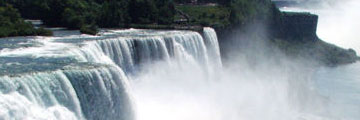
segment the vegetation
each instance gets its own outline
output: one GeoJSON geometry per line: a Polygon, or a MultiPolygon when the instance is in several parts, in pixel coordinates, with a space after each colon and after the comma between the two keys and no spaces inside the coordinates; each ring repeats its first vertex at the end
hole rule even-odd
{"type": "MultiPolygon", "coordinates": [[[[224,6],[202,6],[184,5],[178,5],[180,6],[176,6],[176,9],[180,10],[188,15],[189,15],[190,19],[189,24],[194,25],[210,26],[219,27],[224,27],[229,25],[230,23],[229,19],[230,15],[230,9],[224,6]]],[[[182,18],[181,17],[179,14],[175,17],[178,19],[182,18]]]]}
{"type": "MultiPolygon", "coordinates": [[[[270,0],[197,0],[201,3],[215,3],[219,4],[215,6],[207,5],[191,5],[193,4],[178,5],[176,8],[185,13],[189,15],[190,19],[190,24],[193,24],[207,26],[212,26],[216,28],[238,27],[257,21],[261,20],[265,21],[271,21],[274,16],[273,13],[280,13],[280,11],[272,4],[270,0]]],[[[177,0],[178,3],[189,3],[189,0],[177,0]]]]}
{"type": "Polygon", "coordinates": [[[177,9],[189,15],[191,19],[189,22],[190,25],[211,26],[218,28],[225,28],[231,26],[244,24],[257,18],[264,18],[270,11],[267,6],[271,5],[271,0],[198,0],[199,3],[217,3],[219,6],[184,5],[176,6],[176,3],[191,3],[191,0],[112,0],[36,0],[2,0],[2,4],[10,4],[21,12],[22,17],[29,19],[41,19],[47,26],[66,27],[70,29],[83,29],[93,24],[102,28],[121,28],[128,27],[132,24],[148,24],[167,25],[176,24],[173,22],[182,17],[175,11],[177,9]]]}
{"type": "MultiPolygon", "coordinates": [[[[198,3],[218,3],[223,5],[228,4],[232,1],[230,0],[198,0],[198,3]]],[[[176,3],[187,4],[185,3],[190,3],[193,1],[191,0],[175,0],[176,3]]]]}
{"type": "Polygon", "coordinates": [[[191,0],[0,0],[0,37],[34,35],[51,35],[52,33],[42,28],[34,29],[34,26],[24,21],[21,17],[28,19],[41,19],[47,26],[65,27],[72,29],[79,29],[82,33],[96,35],[98,31],[98,27],[105,28],[128,28],[126,27],[161,29],[197,29],[202,26],[211,26],[215,28],[222,42],[230,41],[232,36],[237,32],[247,28],[246,26],[261,22],[270,32],[268,37],[272,40],[272,43],[278,46],[287,53],[293,55],[306,56],[310,56],[320,60],[327,64],[336,64],[348,62],[356,58],[356,53],[351,50],[345,50],[326,43],[318,39],[314,31],[312,23],[304,26],[296,23],[302,24],[302,22],[297,22],[297,16],[307,16],[311,20],[312,14],[296,13],[283,13],[269,0],[198,0],[198,4],[193,4],[191,0]],[[216,5],[201,4],[203,3],[215,3],[216,5]]]}
{"type": "Polygon", "coordinates": [[[97,35],[98,31],[99,33],[98,27],[94,24],[90,24],[92,25],[86,25],[81,27],[80,30],[81,33],[93,35],[97,35]]]}
{"type": "Polygon", "coordinates": [[[39,35],[43,35],[47,36],[52,35],[52,32],[48,30],[42,29],[44,28],[35,29],[33,25],[30,23],[24,21],[20,16],[20,15],[17,10],[10,5],[8,5],[4,3],[0,3],[0,37],[20,36],[39,35]]]}
{"type": "Polygon", "coordinates": [[[124,0],[105,0],[107,1],[99,0],[5,0],[6,3],[11,4],[20,11],[24,18],[35,19],[41,19],[46,25],[51,26],[62,27],[66,27],[70,29],[76,29],[85,28],[90,25],[94,24],[100,27],[106,28],[110,28],[127,27],[130,23],[143,24],[169,24],[174,21],[175,11],[174,3],[170,0],[124,0]]]}

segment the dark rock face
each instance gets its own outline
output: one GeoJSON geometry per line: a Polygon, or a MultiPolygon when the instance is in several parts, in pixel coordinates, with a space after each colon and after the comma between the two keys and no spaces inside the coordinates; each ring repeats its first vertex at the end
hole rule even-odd
{"type": "Polygon", "coordinates": [[[286,39],[298,39],[305,38],[308,40],[316,40],[317,36],[316,33],[318,21],[318,16],[313,14],[307,13],[300,13],[288,12],[284,12],[283,15],[283,24],[282,28],[284,32],[284,34],[283,34],[286,39]]]}
{"type": "Polygon", "coordinates": [[[354,50],[341,48],[335,45],[327,43],[318,38],[316,34],[318,21],[318,16],[313,14],[307,13],[281,12],[279,21],[275,24],[268,24],[263,21],[248,25],[250,27],[234,27],[226,29],[217,29],[222,57],[224,62],[234,56],[230,53],[240,52],[245,54],[263,54],[252,51],[266,51],[267,54],[276,54],[276,49],[280,49],[282,53],[292,58],[300,58],[318,62],[323,65],[334,66],[356,62],[359,58],[354,50]],[[254,50],[246,48],[258,48],[254,50]]]}

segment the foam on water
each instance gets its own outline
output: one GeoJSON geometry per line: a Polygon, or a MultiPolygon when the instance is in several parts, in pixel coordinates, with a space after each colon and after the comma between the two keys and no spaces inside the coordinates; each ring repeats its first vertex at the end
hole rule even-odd
{"type": "MultiPolygon", "coordinates": [[[[2,109],[0,115],[0,119],[112,119],[129,120],[134,119],[134,110],[128,78],[133,77],[146,66],[161,61],[170,66],[181,66],[188,64],[198,66],[199,71],[209,71],[209,54],[217,54],[219,58],[219,53],[214,35],[205,39],[197,32],[185,31],[162,31],[132,29],[128,30],[109,30],[101,33],[103,36],[72,35],[68,36],[48,37],[14,38],[5,38],[4,41],[15,41],[12,46],[1,46],[0,55],[0,68],[1,72],[0,83],[0,88],[1,94],[0,105],[2,109]],[[217,53],[208,53],[208,50],[213,51],[217,53]],[[205,45],[205,40],[207,40],[208,45],[205,45]],[[28,44],[25,46],[21,44],[28,44]]],[[[214,32],[207,28],[209,32],[214,32]]],[[[219,66],[221,61],[217,61],[219,66]]]]}
{"type": "Polygon", "coordinates": [[[231,62],[231,66],[224,68],[220,56],[219,45],[215,31],[211,28],[204,28],[203,34],[191,31],[167,31],[134,29],[124,30],[111,30],[103,31],[100,36],[75,35],[56,37],[37,37],[25,41],[29,46],[5,46],[0,52],[0,109],[0,119],[41,119],[45,118],[56,119],[85,119],[96,120],[100,119],[121,120],[237,120],[241,119],[254,120],[333,120],[332,116],[327,116],[329,112],[324,110],[326,101],[314,91],[311,79],[312,68],[302,64],[293,62],[278,54],[270,54],[274,57],[262,56],[266,53],[265,44],[256,48],[264,48],[264,51],[252,51],[252,49],[243,52],[255,54],[244,54],[238,53],[231,62]]]}

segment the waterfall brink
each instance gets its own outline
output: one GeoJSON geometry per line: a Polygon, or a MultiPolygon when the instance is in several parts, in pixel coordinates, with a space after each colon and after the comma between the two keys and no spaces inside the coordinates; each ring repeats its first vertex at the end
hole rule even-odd
{"type": "Polygon", "coordinates": [[[91,70],[79,70],[75,71],[71,70],[65,72],[66,75],[70,80],[74,88],[78,95],[79,100],[82,107],[83,112],[88,119],[97,120],[101,120],[105,119],[114,120],[118,119],[121,120],[131,120],[133,115],[131,105],[130,99],[128,95],[128,91],[126,80],[127,79],[124,75],[121,70],[116,67],[112,68],[103,68],[91,70]]]}
{"type": "Polygon", "coordinates": [[[204,27],[204,32],[205,42],[208,49],[208,54],[210,62],[209,66],[213,68],[210,69],[212,70],[210,74],[215,75],[213,74],[217,74],[221,71],[222,67],[222,64],[220,50],[219,46],[218,39],[217,35],[214,29],[207,27],[205,29],[204,27]]]}
{"type": "Polygon", "coordinates": [[[176,64],[173,58],[179,61],[186,62],[196,62],[206,68],[209,63],[207,48],[205,45],[204,40],[200,34],[196,32],[181,31],[159,32],[153,32],[149,31],[147,32],[143,32],[141,37],[137,36],[122,38],[115,38],[107,40],[96,41],[96,47],[101,49],[103,53],[108,56],[118,65],[127,72],[133,72],[140,69],[145,65],[160,61],[165,61],[169,64],[176,64]]]}
{"type": "Polygon", "coordinates": [[[210,28],[204,28],[204,39],[199,33],[190,31],[163,31],[131,29],[127,30],[111,30],[103,32],[101,36],[96,36],[76,35],[61,37],[53,37],[17,38],[6,38],[7,41],[15,41],[13,46],[0,46],[0,119],[38,119],[81,120],[85,119],[94,120],[99,120],[103,119],[112,120],[134,120],[136,112],[133,103],[131,88],[129,81],[142,71],[148,68],[149,65],[161,63],[167,66],[180,68],[185,64],[189,64],[204,71],[204,74],[214,74],[214,71],[221,69],[221,64],[219,48],[215,31],[210,28]],[[22,47],[21,44],[29,44],[30,47],[22,47]]]}

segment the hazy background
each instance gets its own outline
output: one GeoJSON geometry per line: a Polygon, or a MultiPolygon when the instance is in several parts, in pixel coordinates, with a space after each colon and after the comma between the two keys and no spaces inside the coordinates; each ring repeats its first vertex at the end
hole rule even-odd
{"type": "MultiPolygon", "coordinates": [[[[358,111],[357,107],[349,108],[358,105],[355,103],[341,103],[359,99],[348,99],[343,92],[352,91],[357,91],[354,89],[347,89],[348,84],[354,84],[342,81],[341,76],[345,74],[341,74],[345,68],[336,69],[325,67],[319,68],[315,66],[315,62],[304,59],[293,59],[286,56],[275,46],[271,45],[266,38],[268,32],[264,30],[262,24],[256,24],[247,26],[247,30],[241,32],[231,37],[236,40],[228,44],[228,49],[232,50],[224,61],[224,67],[215,75],[217,79],[210,79],[209,75],[204,73],[204,70],[195,63],[182,63],[181,66],[170,66],[161,62],[150,65],[132,82],[137,115],[138,120],[344,120],[356,120],[358,111]],[[339,102],[338,96],[347,100],[339,102]],[[330,79],[339,77],[341,79],[330,79]]],[[[318,30],[319,37],[325,41],[347,48],[353,48],[358,52],[360,51],[359,36],[358,32],[359,26],[360,4],[358,0],[344,0],[340,1],[330,0],[323,0],[321,1],[310,1],[305,3],[301,6],[294,8],[282,8],[282,10],[291,11],[307,11],[320,15],[318,30]]],[[[350,79],[357,79],[350,74],[354,72],[347,72],[350,79]]],[[[349,94],[351,97],[355,94],[349,94]]]]}
{"type": "Polygon", "coordinates": [[[305,2],[299,6],[293,7],[285,7],[280,9],[287,11],[301,11],[310,12],[319,15],[318,29],[317,32],[318,36],[323,40],[337,45],[341,47],[348,48],[352,48],[359,53],[360,51],[360,34],[358,34],[360,27],[360,12],[360,0],[311,0],[317,2],[305,2]]]}
{"type": "Polygon", "coordinates": [[[161,62],[149,65],[139,76],[135,77],[132,83],[137,115],[138,120],[322,120],[327,119],[328,113],[326,109],[327,102],[324,98],[313,91],[313,84],[311,80],[311,73],[315,70],[312,66],[312,61],[288,58],[278,49],[270,44],[266,38],[267,33],[261,24],[247,26],[247,30],[233,36],[236,41],[232,42],[230,48],[234,50],[229,54],[230,57],[224,61],[224,66],[216,75],[209,75],[204,72],[203,68],[190,61],[179,64],[171,65],[161,62]]]}

